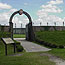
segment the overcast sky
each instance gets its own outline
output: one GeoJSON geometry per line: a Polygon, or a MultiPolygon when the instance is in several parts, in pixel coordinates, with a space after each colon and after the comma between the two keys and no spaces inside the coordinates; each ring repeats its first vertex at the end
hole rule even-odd
{"type": "MultiPolygon", "coordinates": [[[[33,22],[35,23],[32,25],[36,26],[34,25],[38,26],[37,25],[39,26],[41,21],[41,25],[45,25],[46,27],[48,21],[48,25],[53,26],[55,21],[57,26],[62,26],[63,25],[63,21],[65,21],[65,0],[0,0],[0,24],[4,25],[8,25],[10,16],[12,15],[12,13],[18,10],[22,9],[30,14],[31,17],[33,22]]],[[[25,28],[25,25],[29,22],[27,18],[24,14],[20,16],[21,15],[16,14],[18,15],[15,15],[13,19],[14,26],[15,28],[15,22],[17,26],[17,27],[21,27],[21,23],[23,28],[24,26],[25,28]]]]}

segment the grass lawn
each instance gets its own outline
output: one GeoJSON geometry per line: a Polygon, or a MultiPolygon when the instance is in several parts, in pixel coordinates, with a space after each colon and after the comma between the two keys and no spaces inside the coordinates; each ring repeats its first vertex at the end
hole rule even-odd
{"type": "Polygon", "coordinates": [[[6,56],[5,55],[4,45],[1,41],[0,44],[0,65],[55,65],[55,63],[50,61],[49,62],[49,57],[47,56],[41,56],[40,54],[44,52],[31,53],[25,52],[18,52],[18,53],[23,55],[19,56],[9,56],[9,55],[13,54],[13,46],[12,45],[8,45],[8,56],[6,56]]]}
{"type": "Polygon", "coordinates": [[[15,57],[11,56],[2,56],[0,57],[1,61],[0,59],[0,65],[55,65],[55,63],[54,62],[50,62],[47,56],[40,56],[40,53],[25,53],[21,56],[13,56],[15,57]]]}
{"type": "MultiPolygon", "coordinates": [[[[65,31],[39,31],[41,32],[36,32],[36,34],[37,38],[38,38],[47,42],[58,45],[65,45],[65,31]]],[[[55,48],[54,48],[50,51],[46,53],[49,53],[59,57],[63,59],[65,59],[65,49],[55,48]]]]}
{"type": "Polygon", "coordinates": [[[49,53],[59,57],[65,60],[65,49],[52,49],[52,50],[47,53],[49,53]]]}
{"type": "MultiPolygon", "coordinates": [[[[65,59],[65,49],[52,49],[51,51],[48,51],[48,52],[36,52],[36,53],[34,52],[33,53],[29,53],[29,52],[15,52],[19,54],[23,54],[21,56],[10,56],[11,54],[13,54],[13,46],[12,45],[8,45],[8,56],[5,56],[5,50],[4,50],[5,48],[4,48],[4,44],[0,41],[0,65],[55,65],[55,63],[54,62],[49,61],[49,57],[48,56],[42,56],[40,54],[42,54],[42,53],[48,53],[59,57],[65,59]]],[[[61,44],[61,41],[63,45],[65,45],[64,43],[65,41],[64,42],[65,34],[64,31],[60,31],[60,32],[56,31],[55,32],[45,31],[45,32],[37,32],[37,36],[38,38],[48,42],[52,42],[52,43],[58,44],[58,45],[61,44]],[[56,39],[55,38],[56,38],[56,39]],[[54,39],[54,40],[53,40],[54,39]],[[61,40],[62,40],[62,41],[61,40]]],[[[16,35],[15,35],[16,36],[16,35]]],[[[19,37],[20,38],[20,37],[19,37]]]]}
{"type": "Polygon", "coordinates": [[[65,31],[39,31],[41,32],[36,32],[36,34],[37,38],[38,38],[47,42],[58,45],[65,45],[65,31]]]}
{"type": "Polygon", "coordinates": [[[13,37],[16,38],[25,38],[25,34],[13,34],[13,37]]]}

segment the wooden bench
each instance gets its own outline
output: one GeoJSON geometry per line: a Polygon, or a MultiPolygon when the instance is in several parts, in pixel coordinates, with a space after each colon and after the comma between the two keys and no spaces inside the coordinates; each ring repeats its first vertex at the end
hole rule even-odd
{"type": "Polygon", "coordinates": [[[9,44],[13,44],[14,46],[14,54],[16,50],[16,43],[10,38],[1,38],[1,39],[5,45],[5,54],[7,57],[7,45],[9,44]]]}

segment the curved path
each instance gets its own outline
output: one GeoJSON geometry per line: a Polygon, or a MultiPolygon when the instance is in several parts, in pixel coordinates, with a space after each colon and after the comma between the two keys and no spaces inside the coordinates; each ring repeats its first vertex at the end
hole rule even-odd
{"type": "Polygon", "coordinates": [[[52,50],[45,47],[39,45],[32,42],[26,41],[25,38],[14,38],[15,40],[20,41],[22,46],[23,46],[27,53],[28,52],[38,52],[43,51],[47,51],[52,50]]]}

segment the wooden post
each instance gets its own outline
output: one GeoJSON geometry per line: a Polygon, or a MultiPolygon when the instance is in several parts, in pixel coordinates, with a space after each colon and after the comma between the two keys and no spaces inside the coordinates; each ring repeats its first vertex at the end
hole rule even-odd
{"type": "Polygon", "coordinates": [[[5,54],[7,57],[7,44],[5,44],[5,54]]]}
{"type": "Polygon", "coordinates": [[[14,54],[16,51],[16,43],[14,43],[14,54]]]}
{"type": "Polygon", "coordinates": [[[9,27],[10,25],[9,31],[11,34],[11,38],[13,41],[13,23],[11,22],[9,22],[9,27]]]}
{"type": "Polygon", "coordinates": [[[64,23],[63,21],[63,25],[64,27],[64,23]]]}
{"type": "Polygon", "coordinates": [[[16,22],[15,24],[15,35],[16,33],[16,22]]]}
{"type": "Polygon", "coordinates": [[[47,25],[48,27],[48,23],[47,21],[47,25]]]}

